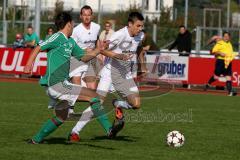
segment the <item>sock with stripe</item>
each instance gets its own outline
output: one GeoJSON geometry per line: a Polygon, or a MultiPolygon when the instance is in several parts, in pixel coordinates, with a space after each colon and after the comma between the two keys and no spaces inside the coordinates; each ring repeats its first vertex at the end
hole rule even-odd
{"type": "Polygon", "coordinates": [[[63,120],[62,122],[59,118],[55,116],[55,117],[52,118],[47,120],[43,125],[42,127],[36,135],[32,138],[34,142],[39,143],[47,136],[53,132],[62,124],[63,124],[63,120]]]}
{"type": "Polygon", "coordinates": [[[82,113],[82,115],[77,123],[72,130],[72,133],[80,134],[79,133],[85,126],[88,122],[91,122],[89,121],[93,118],[94,114],[92,111],[91,105],[90,107],[89,107],[83,111],[85,112],[82,113]]]}
{"type": "Polygon", "coordinates": [[[105,112],[103,107],[102,106],[99,98],[97,97],[93,98],[90,101],[91,106],[92,110],[92,111],[99,122],[102,126],[106,132],[107,133],[109,133],[109,131],[112,125],[111,124],[105,112]]]}

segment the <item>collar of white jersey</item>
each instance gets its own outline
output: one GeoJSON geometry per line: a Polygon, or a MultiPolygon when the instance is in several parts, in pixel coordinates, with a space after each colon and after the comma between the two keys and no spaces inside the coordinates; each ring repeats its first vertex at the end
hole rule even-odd
{"type": "Polygon", "coordinates": [[[90,22],[90,28],[88,29],[82,24],[84,23],[80,23],[80,26],[86,30],[91,30],[92,26],[93,26],[93,22],[90,22]]]}

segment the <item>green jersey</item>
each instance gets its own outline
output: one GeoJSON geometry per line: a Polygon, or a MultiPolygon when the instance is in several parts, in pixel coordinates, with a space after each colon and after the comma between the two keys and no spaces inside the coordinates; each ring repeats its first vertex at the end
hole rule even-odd
{"type": "Polygon", "coordinates": [[[31,34],[32,35],[26,34],[24,36],[24,41],[26,42],[30,42],[35,41],[35,45],[37,45],[39,43],[39,39],[36,33],[35,32],[31,34]]]}
{"type": "Polygon", "coordinates": [[[40,79],[40,84],[44,86],[51,86],[60,82],[62,82],[69,79],[70,59],[72,56],[80,60],[83,55],[85,54],[84,50],[79,47],[76,43],[73,38],[67,38],[63,33],[59,32],[58,32],[54,34],[48,39],[40,44],[41,50],[46,50],[48,51],[47,56],[47,70],[45,76],[40,79]]]}

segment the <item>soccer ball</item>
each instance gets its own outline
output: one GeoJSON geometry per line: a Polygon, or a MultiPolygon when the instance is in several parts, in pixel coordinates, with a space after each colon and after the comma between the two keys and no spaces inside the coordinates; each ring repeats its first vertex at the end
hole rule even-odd
{"type": "Polygon", "coordinates": [[[185,139],[183,134],[178,131],[172,131],[168,133],[167,136],[167,144],[172,147],[181,147],[184,143],[185,139]]]}

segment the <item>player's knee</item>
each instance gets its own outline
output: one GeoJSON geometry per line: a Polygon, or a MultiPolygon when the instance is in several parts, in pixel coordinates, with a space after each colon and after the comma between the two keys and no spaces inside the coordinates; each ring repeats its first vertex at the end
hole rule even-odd
{"type": "Polygon", "coordinates": [[[69,116],[65,115],[67,116],[57,116],[60,120],[64,122],[67,118],[69,116]]]}
{"type": "Polygon", "coordinates": [[[88,88],[95,91],[97,87],[96,83],[94,81],[93,83],[89,83],[85,84],[87,85],[87,89],[88,88]]]}
{"type": "Polygon", "coordinates": [[[73,84],[76,84],[80,85],[81,83],[81,77],[72,77],[72,80],[71,80],[73,84]]]}
{"type": "Polygon", "coordinates": [[[56,115],[60,120],[65,121],[67,119],[68,115],[68,108],[64,108],[66,109],[56,110],[55,111],[56,115]]]}
{"type": "Polygon", "coordinates": [[[87,76],[82,79],[87,83],[97,82],[96,81],[96,77],[94,76],[87,76]]]}

